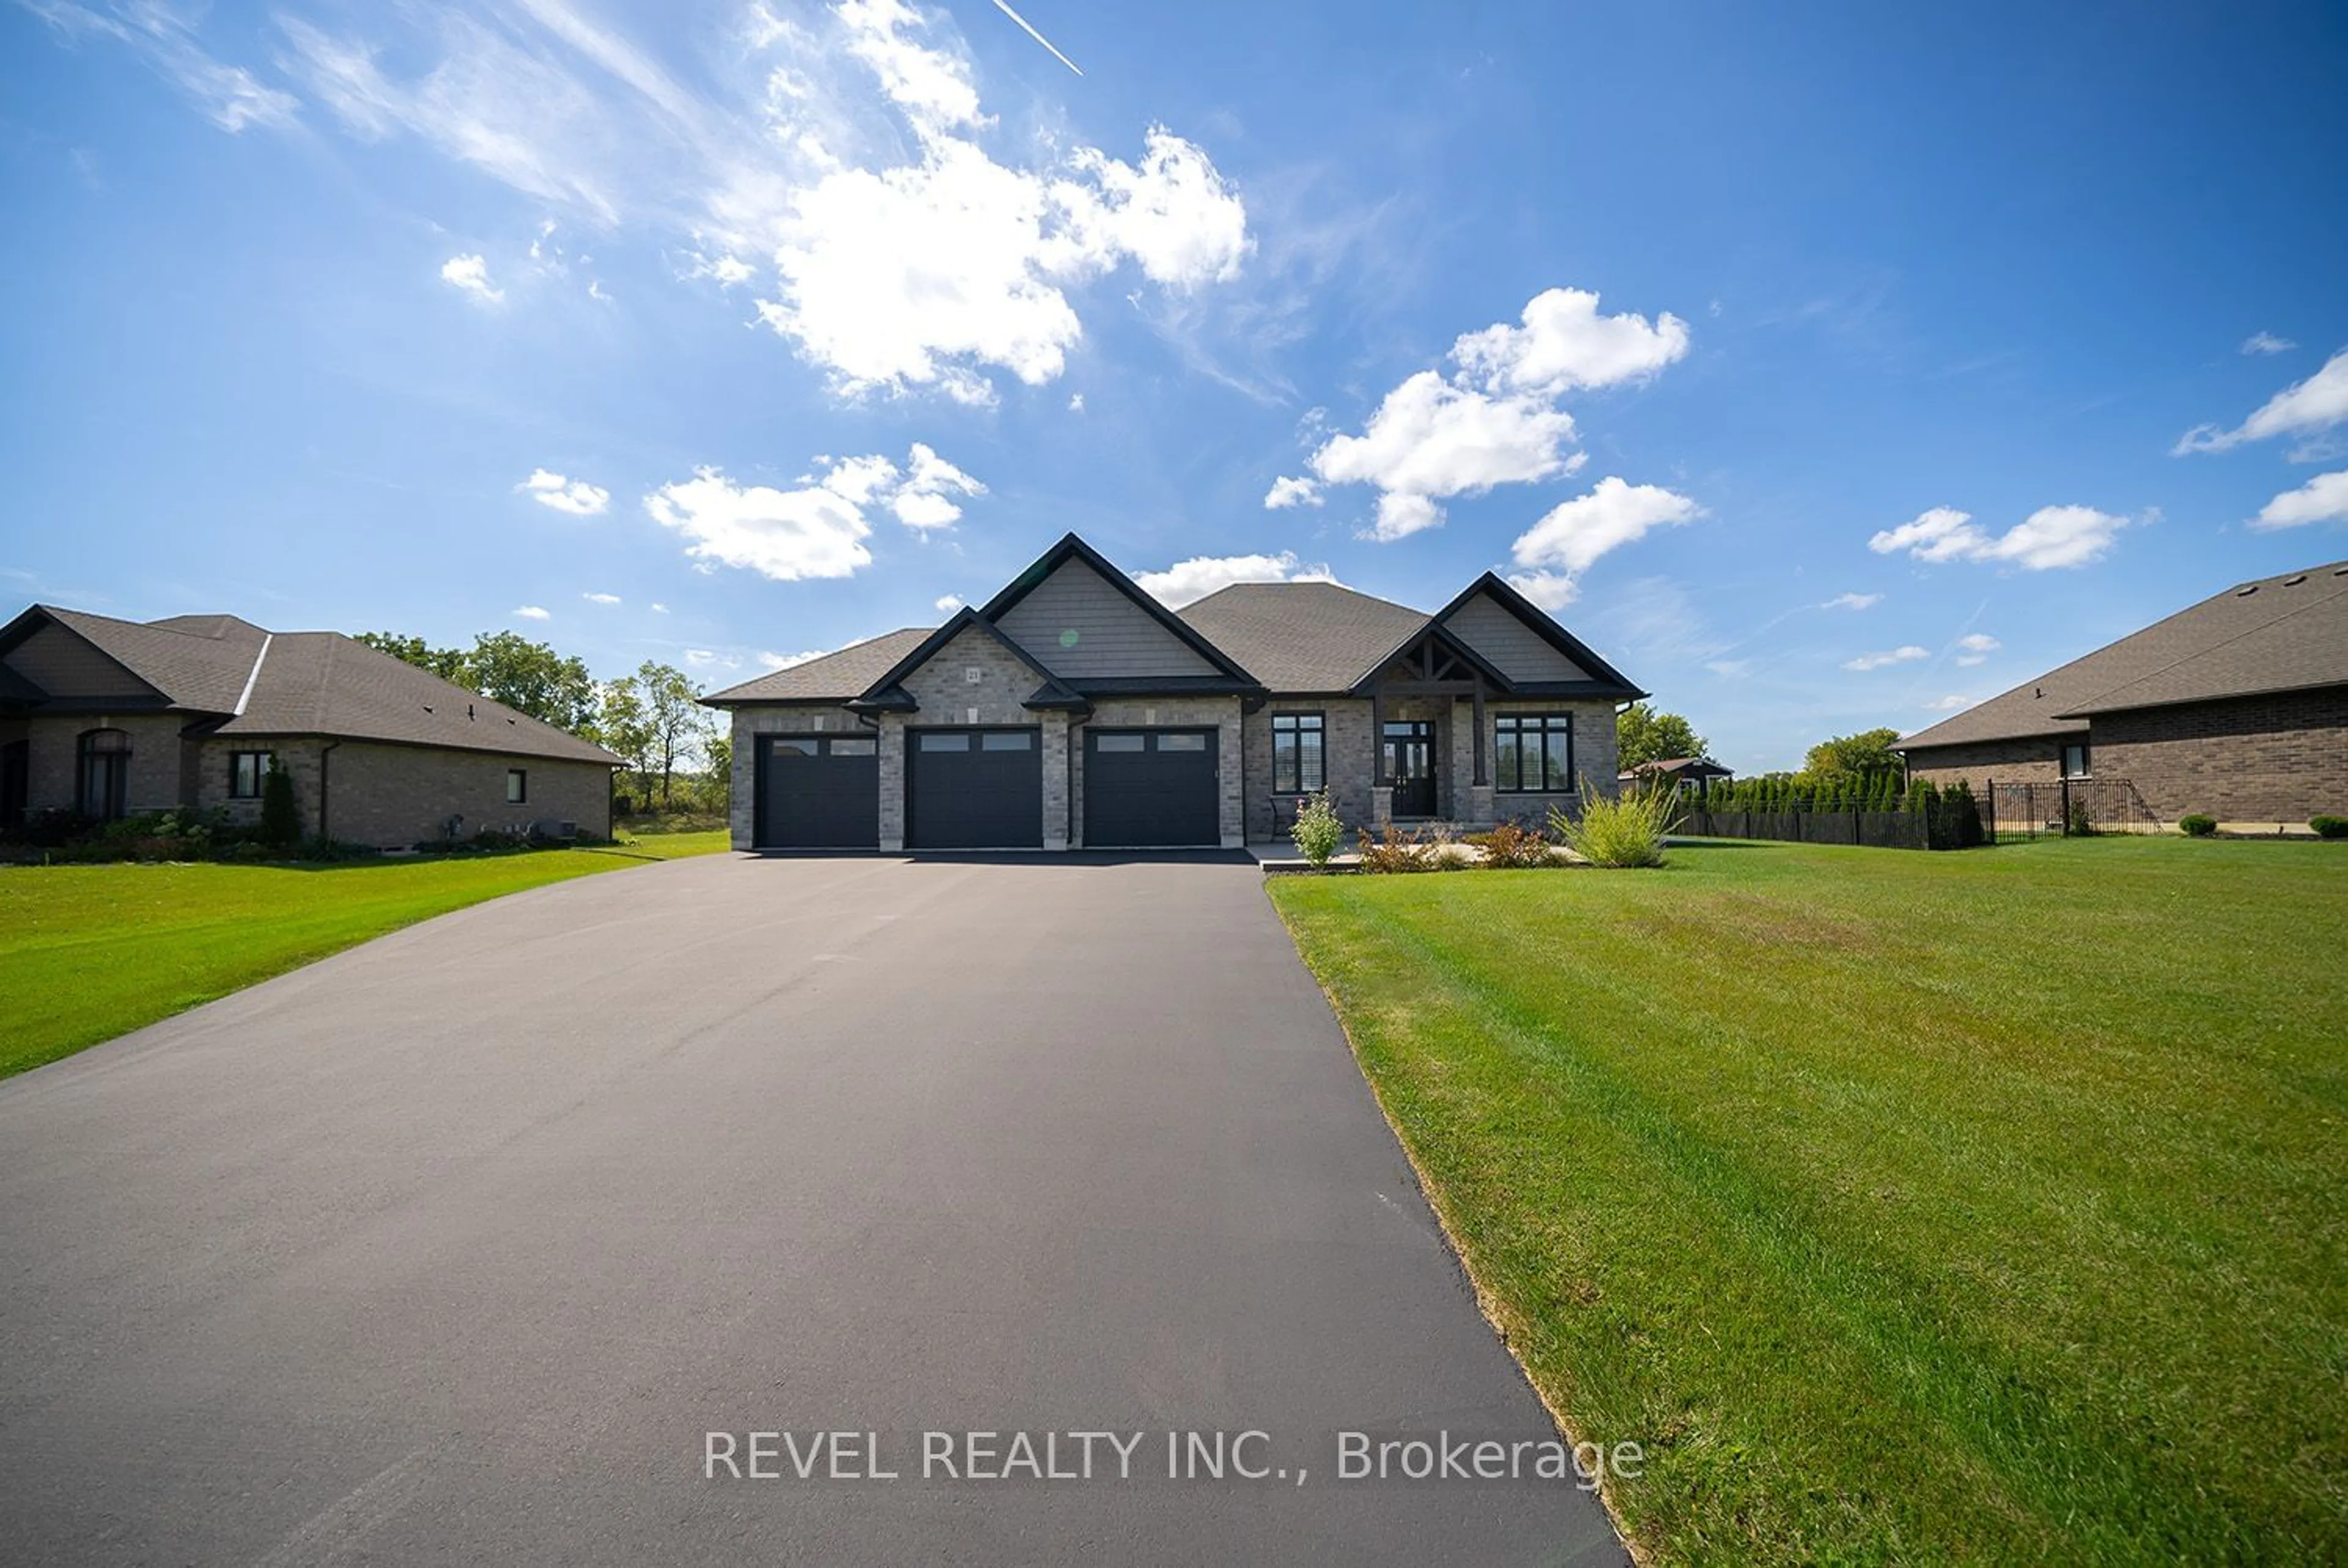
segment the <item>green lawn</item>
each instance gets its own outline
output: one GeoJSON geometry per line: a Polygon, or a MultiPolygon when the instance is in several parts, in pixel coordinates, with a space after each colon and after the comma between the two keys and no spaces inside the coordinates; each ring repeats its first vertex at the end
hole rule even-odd
{"type": "Polygon", "coordinates": [[[1769,845],[1675,849],[1667,869],[1274,878],[1271,894],[1338,1006],[1365,1067],[1511,1344],[1552,1406],[1580,1436],[1647,1446],[1644,1477],[1609,1487],[1619,1518],[1659,1563],[2348,1561],[2348,846],[2103,838],[1946,854],[1769,845]]]}
{"type": "Polygon", "coordinates": [[[726,848],[726,835],[721,833],[655,835],[610,846],[475,857],[345,863],[316,867],[201,864],[0,867],[0,1078],[25,1071],[418,920],[542,884],[726,848]]]}

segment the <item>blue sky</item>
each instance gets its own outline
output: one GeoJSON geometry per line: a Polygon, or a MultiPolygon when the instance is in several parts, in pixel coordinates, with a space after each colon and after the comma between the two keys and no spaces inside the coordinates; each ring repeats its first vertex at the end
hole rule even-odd
{"type": "Polygon", "coordinates": [[[140,618],[226,609],[275,628],[401,629],[448,642],[510,625],[616,673],[658,657],[715,686],[980,599],[1071,528],[1173,599],[1236,576],[1312,573],[1430,608],[1487,567],[1509,573],[1746,771],[1794,764],[1821,736],[1881,723],[1910,731],[2239,579],[2348,555],[2347,14],[2337,6],[1235,5],[1019,7],[1081,77],[988,1],[633,6],[559,0],[450,6],[0,0],[1,452],[10,481],[0,580],[12,595],[140,618]]]}

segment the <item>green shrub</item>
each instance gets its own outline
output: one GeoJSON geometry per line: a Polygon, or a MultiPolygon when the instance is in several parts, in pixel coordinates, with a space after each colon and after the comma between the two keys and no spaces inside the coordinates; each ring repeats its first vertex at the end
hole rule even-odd
{"type": "Polygon", "coordinates": [[[1596,793],[1586,776],[1581,780],[1581,812],[1579,817],[1569,817],[1560,806],[1550,808],[1550,829],[1563,843],[1591,865],[1612,867],[1658,866],[1663,864],[1663,838],[1677,822],[1676,804],[1668,794],[1629,792],[1616,799],[1596,793]]]}
{"type": "Polygon", "coordinates": [[[2317,815],[2310,819],[2310,826],[2319,837],[2329,839],[2348,838],[2348,817],[2331,815],[2317,815]]]}
{"type": "Polygon", "coordinates": [[[290,848],[300,840],[301,831],[292,777],[273,755],[269,768],[263,778],[259,828],[260,841],[275,848],[290,848]]]}
{"type": "Polygon", "coordinates": [[[2199,837],[2214,835],[2217,826],[2214,817],[2201,814],[2189,814],[2180,818],[2178,825],[2182,832],[2187,835],[2199,837]]]}
{"type": "Polygon", "coordinates": [[[1335,812],[1329,794],[1325,789],[1305,798],[1299,806],[1290,835],[1297,851],[1317,869],[1323,868],[1342,843],[1343,825],[1335,812]]]}

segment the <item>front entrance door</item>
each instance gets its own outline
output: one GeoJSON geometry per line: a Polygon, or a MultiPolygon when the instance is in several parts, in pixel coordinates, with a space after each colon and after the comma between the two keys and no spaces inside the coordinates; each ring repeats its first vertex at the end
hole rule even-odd
{"type": "Polygon", "coordinates": [[[1381,741],[1386,774],[1392,787],[1391,810],[1395,817],[1425,817],[1436,815],[1437,794],[1433,761],[1433,723],[1428,721],[1385,722],[1381,741]]]}

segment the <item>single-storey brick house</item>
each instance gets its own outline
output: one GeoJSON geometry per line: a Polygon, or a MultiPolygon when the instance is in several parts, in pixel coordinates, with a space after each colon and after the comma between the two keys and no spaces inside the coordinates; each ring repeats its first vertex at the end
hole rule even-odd
{"type": "Polygon", "coordinates": [[[257,820],[263,783],[272,757],[292,776],[303,833],[361,845],[396,848],[441,838],[491,828],[610,834],[612,771],[621,760],[599,747],[334,632],[273,633],[231,615],[183,616],[141,623],[36,604],[0,629],[0,829],[19,825],[29,813],[57,810],[100,820],[177,807],[257,820]]]}
{"type": "Polygon", "coordinates": [[[1325,787],[1349,826],[1439,819],[1471,826],[1543,818],[1551,804],[1578,808],[1580,777],[1613,788],[1616,706],[1645,694],[1497,576],[1486,575],[1432,614],[1323,582],[1243,583],[1172,612],[1076,536],[1068,535],[983,607],[963,609],[938,629],[903,629],[718,692],[705,701],[733,714],[733,843],[740,849],[1040,849],[1237,846],[1282,833],[1303,796],[1325,787]]]}
{"type": "Polygon", "coordinates": [[[2238,584],[2141,630],[1904,739],[1899,745],[1913,775],[1945,784],[1962,776],[1978,793],[1987,782],[2051,782],[2065,777],[2127,780],[2161,822],[2204,813],[2232,827],[2301,825],[2318,814],[2348,815],[2348,561],[2238,584]]]}

